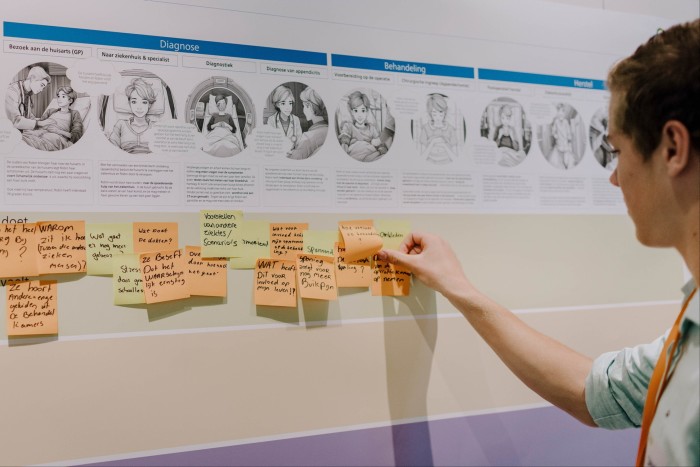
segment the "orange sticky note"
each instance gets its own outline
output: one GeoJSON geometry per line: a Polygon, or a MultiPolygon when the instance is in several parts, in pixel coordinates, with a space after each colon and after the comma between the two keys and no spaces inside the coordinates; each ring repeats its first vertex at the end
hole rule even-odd
{"type": "Polygon", "coordinates": [[[271,258],[276,258],[296,261],[296,255],[303,252],[304,240],[303,232],[308,229],[308,223],[270,223],[271,258]]]}
{"type": "Polygon", "coordinates": [[[43,221],[37,223],[37,242],[39,274],[58,274],[86,272],[87,261],[85,235],[85,221],[43,221]]]}
{"type": "Polygon", "coordinates": [[[360,220],[356,221],[343,221],[339,222],[339,227],[345,247],[345,261],[349,263],[358,260],[371,257],[381,249],[383,243],[381,238],[374,228],[372,220],[360,220]]]}
{"type": "Polygon", "coordinates": [[[195,246],[186,246],[186,254],[189,282],[190,295],[197,296],[227,297],[227,278],[228,262],[227,258],[212,258],[202,259],[201,254],[201,247],[195,246]]]}
{"type": "Polygon", "coordinates": [[[133,245],[134,253],[141,253],[159,251],[164,251],[178,248],[178,224],[173,222],[137,222],[133,224],[133,245]]]}
{"type": "Polygon", "coordinates": [[[293,261],[278,259],[258,259],[256,262],[255,272],[254,293],[254,301],[256,305],[261,305],[287,307],[297,307],[296,263],[293,261]]]}
{"type": "Polygon", "coordinates": [[[57,295],[57,281],[43,281],[35,280],[33,281],[9,281],[6,287],[7,336],[46,335],[58,334],[57,295]]]}
{"type": "Polygon", "coordinates": [[[376,260],[374,263],[371,287],[371,295],[376,296],[405,296],[410,294],[410,288],[411,274],[409,270],[385,261],[376,260]]]}
{"type": "Polygon", "coordinates": [[[142,278],[142,282],[147,304],[183,299],[190,297],[189,282],[186,260],[182,249],[143,253],[139,257],[142,278]]]}
{"type": "Polygon", "coordinates": [[[38,227],[33,223],[15,223],[11,224],[0,224],[0,278],[30,277],[39,275],[36,231],[38,227]]]}
{"type": "Polygon", "coordinates": [[[297,271],[297,282],[300,294],[302,298],[308,298],[326,300],[337,300],[337,287],[335,278],[334,257],[317,255],[299,254],[296,261],[297,271]]]}
{"type": "Polygon", "coordinates": [[[339,243],[335,243],[335,268],[337,287],[369,287],[372,279],[372,274],[370,258],[365,258],[352,263],[345,262],[345,246],[339,243]]]}

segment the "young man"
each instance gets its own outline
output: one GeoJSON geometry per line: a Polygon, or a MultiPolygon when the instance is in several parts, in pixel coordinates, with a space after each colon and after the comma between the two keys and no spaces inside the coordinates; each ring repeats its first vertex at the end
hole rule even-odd
{"type": "Polygon", "coordinates": [[[593,361],[527,326],[512,313],[482,294],[469,282],[449,245],[441,238],[432,234],[413,233],[406,238],[398,251],[381,251],[379,257],[409,268],[417,278],[444,295],[467,319],[512,371],[526,384],[544,398],[588,425],[610,428],[642,427],[637,465],[700,465],[700,304],[696,286],[700,281],[700,94],[700,20],[671,28],[653,37],[631,56],[615,65],[608,75],[608,86],[611,92],[609,140],[618,156],[618,165],[609,180],[621,189],[639,241],[647,246],[676,248],[694,278],[684,288],[686,296],[676,324],[669,332],[652,343],[602,355],[593,361]]]}

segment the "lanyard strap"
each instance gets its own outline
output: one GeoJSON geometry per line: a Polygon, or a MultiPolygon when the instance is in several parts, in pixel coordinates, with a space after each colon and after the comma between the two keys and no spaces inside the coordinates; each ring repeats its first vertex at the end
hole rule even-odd
{"type": "Polygon", "coordinates": [[[683,316],[693,296],[697,291],[697,287],[688,296],[666,340],[649,382],[648,391],[644,407],[641,428],[641,434],[636,463],[636,466],[641,467],[644,462],[650,426],[655,414],[659,400],[665,388],[668,381],[668,373],[670,368],[669,361],[673,358],[678,344],[680,333],[680,324],[683,316]]]}

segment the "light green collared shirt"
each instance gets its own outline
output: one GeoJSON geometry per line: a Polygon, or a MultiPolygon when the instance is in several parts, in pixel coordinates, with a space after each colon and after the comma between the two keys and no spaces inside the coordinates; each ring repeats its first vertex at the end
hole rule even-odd
{"type": "MultiPolygon", "coordinates": [[[[686,309],[681,324],[679,345],[672,361],[671,376],[657,407],[656,413],[650,428],[646,454],[645,465],[700,466],[700,300],[697,292],[686,309]]],[[[596,358],[586,381],[585,396],[588,410],[597,425],[604,428],[617,429],[640,426],[649,382],[668,332],[651,343],[604,354],[596,358]]],[[[686,298],[695,287],[692,280],[683,287],[686,298]]]]}

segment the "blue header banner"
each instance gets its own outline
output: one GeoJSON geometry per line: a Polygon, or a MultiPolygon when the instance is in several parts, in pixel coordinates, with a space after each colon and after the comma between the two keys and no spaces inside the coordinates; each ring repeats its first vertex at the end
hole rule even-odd
{"type": "Polygon", "coordinates": [[[445,65],[401,61],[332,54],[331,59],[332,66],[349,68],[362,69],[386,72],[396,72],[421,75],[429,75],[460,78],[474,79],[474,68],[445,65]]]}
{"type": "Polygon", "coordinates": [[[567,77],[538,74],[478,68],[478,79],[483,80],[511,82],[552,86],[571,87],[575,88],[599,90],[606,90],[605,82],[601,80],[583,78],[567,77]]]}
{"type": "Polygon", "coordinates": [[[264,60],[327,66],[327,53],[303,51],[265,47],[164,37],[84,29],[10,22],[3,22],[3,33],[5,37],[57,41],[119,47],[124,47],[172,52],[183,52],[197,54],[264,60]]]}

